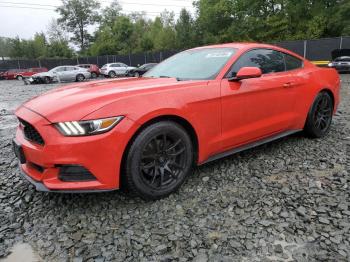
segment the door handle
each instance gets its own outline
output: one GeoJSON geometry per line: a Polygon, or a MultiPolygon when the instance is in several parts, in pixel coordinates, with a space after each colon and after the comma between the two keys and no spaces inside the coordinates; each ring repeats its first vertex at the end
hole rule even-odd
{"type": "Polygon", "coordinates": [[[285,84],[284,82],[283,87],[287,88],[292,87],[295,85],[293,82],[288,82],[286,83],[285,84]]]}

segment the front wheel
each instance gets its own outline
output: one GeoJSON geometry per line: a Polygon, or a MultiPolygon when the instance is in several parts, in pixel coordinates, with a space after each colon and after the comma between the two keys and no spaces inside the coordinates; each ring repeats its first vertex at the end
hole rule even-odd
{"type": "Polygon", "coordinates": [[[305,133],[310,137],[316,138],[320,138],[324,136],[329,132],[332,120],[333,110],[334,106],[333,104],[333,100],[330,95],[326,92],[322,92],[317,95],[315,100],[308,114],[306,122],[304,129],[305,133]]]}
{"type": "Polygon", "coordinates": [[[50,84],[51,82],[51,78],[49,77],[44,77],[43,81],[44,81],[45,84],[50,84]]]}
{"type": "Polygon", "coordinates": [[[167,196],[178,189],[192,170],[194,158],[193,157],[193,146],[190,138],[186,131],[181,126],[174,122],[168,121],[163,121],[151,125],[145,128],[134,140],[126,154],[124,166],[123,182],[126,187],[131,193],[135,193],[144,199],[149,200],[159,199],[167,196]]]}
{"type": "Polygon", "coordinates": [[[19,75],[19,76],[16,77],[17,80],[23,80],[23,77],[19,75]]]}
{"type": "Polygon", "coordinates": [[[76,81],[79,82],[81,82],[85,80],[85,76],[81,74],[78,74],[76,77],[76,81]]]}
{"type": "Polygon", "coordinates": [[[91,74],[91,78],[97,78],[98,77],[97,73],[93,72],[91,74]]]}
{"type": "Polygon", "coordinates": [[[116,73],[114,71],[110,71],[108,74],[109,77],[111,78],[115,78],[116,77],[116,73]]]}

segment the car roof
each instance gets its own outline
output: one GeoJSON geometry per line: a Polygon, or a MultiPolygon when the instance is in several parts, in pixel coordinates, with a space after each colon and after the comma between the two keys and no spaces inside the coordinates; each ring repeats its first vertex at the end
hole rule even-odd
{"type": "Polygon", "coordinates": [[[336,59],[350,59],[350,56],[343,56],[335,58],[336,59]]]}
{"type": "Polygon", "coordinates": [[[210,48],[221,48],[223,47],[240,49],[255,48],[273,48],[277,47],[272,45],[259,43],[253,42],[233,42],[231,43],[218,44],[203,46],[194,48],[192,49],[210,48]]]}
{"type": "Polygon", "coordinates": [[[126,64],[122,62],[114,62],[112,63],[108,63],[105,65],[118,64],[126,64]]]}
{"type": "Polygon", "coordinates": [[[280,51],[297,57],[300,59],[305,61],[305,59],[299,55],[291,51],[275,45],[267,44],[252,42],[232,42],[234,43],[217,44],[198,47],[189,50],[203,49],[210,48],[234,48],[243,51],[255,48],[257,48],[272,49],[280,51]]]}

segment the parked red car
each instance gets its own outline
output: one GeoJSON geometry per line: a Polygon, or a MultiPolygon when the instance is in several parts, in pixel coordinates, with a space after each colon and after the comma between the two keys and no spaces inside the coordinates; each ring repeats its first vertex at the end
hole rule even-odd
{"type": "Polygon", "coordinates": [[[88,69],[88,70],[91,74],[91,78],[97,78],[100,74],[100,70],[98,66],[94,64],[80,64],[76,66],[84,68],[88,69]]]}
{"type": "Polygon", "coordinates": [[[4,75],[5,72],[0,72],[0,80],[4,79],[3,75],[4,75]]]}
{"type": "Polygon", "coordinates": [[[49,70],[46,68],[40,67],[42,68],[33,68],[25,69],[21,71],[14,75],[17,80],[23,80],[23,78],[29,77],[33,75],[39,73],[46,72],[49,70]]]}
{"type": "Polygon", "coordinates": [[[18,73],[24,70],[25,69],[11,69],[3,73],[2,78],[3,76],[3,79],[7,80],[11,80],[16,79],[15,77],[17,73],[18,73]]]}
{"type": "Polygon", "coordinates": [[[234,43],[202,47],[184,51],[164,61],[140,78],[125,78],[74,84],[54,90],[30,100],[15,111],[20,123],[13,143],[15,152],[20,161],[24,176],[32,182],[38,190],[58,192],[78,192],[116,190],[122,186],[146,199],[156,199],[166,196],[179,188],[191,171],[194,164],[198,165],[301,131],[311,137],[323,137],[329,132],[333,116],[339,104],[340,78],[334,69],[317,67],[303,58],[287,50],[269,45],[249,43],[234,43]]]}

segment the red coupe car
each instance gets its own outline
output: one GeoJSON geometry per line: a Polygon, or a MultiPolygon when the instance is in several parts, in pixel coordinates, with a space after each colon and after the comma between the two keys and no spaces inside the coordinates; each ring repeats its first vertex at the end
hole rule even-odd
{"type": "Polygon", "coordinates": [[[35,74],[45,72],[49,71],[48,70],[47,68],[42,68],[42,67],[40,68],[33,68],[25,69],[15,74],[14,78],[18,80],[23,80],[23,79],[34,75],[35,74]]]}
{"type": "Polygon", "coordinates": [[[140,78],[116,79],[74,84],[50,91],[25,103],[15,111],[20,123],[13,143],[15,152],[20,161],[21,173],[36,186],[37,190],[57,192],[83,192],[115,190],[123,187],[146,199],[156,199],[166,196],[179,188],[195,164],[199,165],[303,130],[308,136],[319,138],[325,136],[330,129],[333,115],[336,111],[339,101],[340,78],[334,69],[317,67],[303,58],[287,50],[269,45],[250,43],[233,43],[196,48],[181,52],[159,64],[140,78]]]}
{"type": "Polygon", "coordinates": [[[2,74],[2,78],[6,80],[12,80],[16,79],[15,77],[17,73],[21,72],[22,71],[24,70],[22,69],[11,69],[7,71],[2,74]]]}

